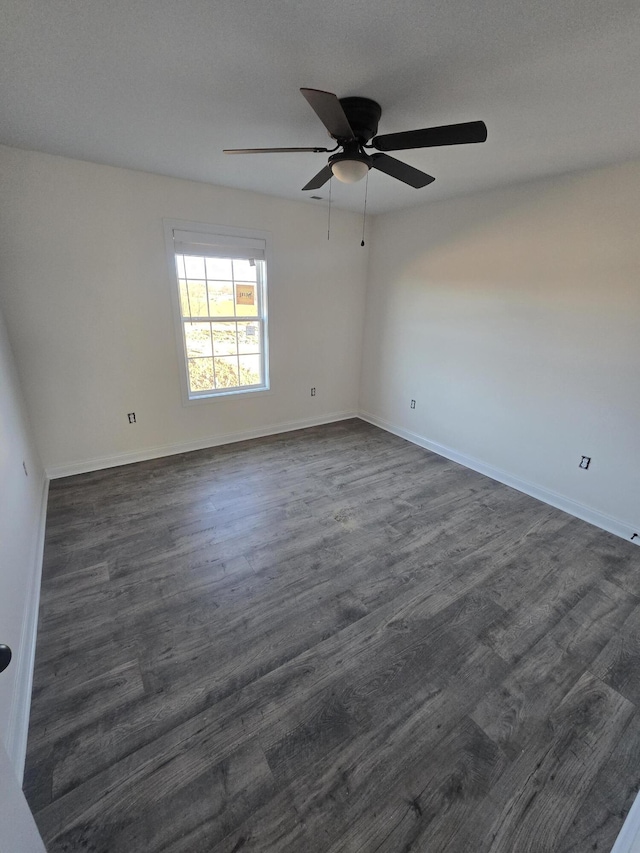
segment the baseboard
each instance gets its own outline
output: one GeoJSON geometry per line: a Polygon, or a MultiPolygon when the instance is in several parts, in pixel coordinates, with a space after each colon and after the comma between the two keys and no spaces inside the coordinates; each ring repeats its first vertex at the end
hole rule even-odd
{"type": "MultiPolygon", "coordinates": [[[[624,539],[629,540],[635,531],[626,523],[538,485],[524,480],[447,446],[438,443],[367,412],[344,411],[317,417],[303,419],[186,442],[163,445],[127,453],[79,461],[60,466],[54,466],[46,470],[47,478],[52,479],[74,475],[207,448],[330,423],[357,417],[422,447],[507,485],[624,539]]],[[[634,539],[635,544],[640,544],[640,539],[634,539]]]]}
{"type": "Polygon", "coordinates": [[[640,794],[634,801],[613,847],[610,853],[640,853],[640,794]]]}
{"type": "Polygon", "coordinates": [[[7,731],[6,750],[18,780],[22,784],[26,755],[35,657],[45,533],[49,480],[44,476],[37,529],[32,558],[31,579],[22,625],[19,653],[17,663],[18,669],[7,731]]]}
{"type": "Polygon", "coordinates": [[[345,411],[321,416],[265,426],[253,429],[204,438],[199,440],[163,445],[127,453],[79,461],[64,465],[47,468],[46,473],[49,480],[138,462],[248,440],[359,417],[356,411],[345,411]]]}
{"type": "MultiPolygon", "coordinates": [[[[628,524],[538,485],[524,480],[467,455],[459,452],[454,449],[430,440],[367,412],[360,412],[358,416],[362,419],[389,432],[502,483],[615,535],[630,541],[635,531],[628,524]]],[[[640,539],[634,539],[634,544],[640,544],[640,539]]]]}

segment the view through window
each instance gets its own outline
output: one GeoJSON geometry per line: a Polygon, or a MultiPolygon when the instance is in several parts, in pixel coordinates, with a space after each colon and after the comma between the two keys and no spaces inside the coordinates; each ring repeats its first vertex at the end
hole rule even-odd
{"type": "Polygon", "coordinates": [[[202,245],[202,234],[197,241],[177,239],[180,235],[174,232],[175,257],[189,399],[267,388],[266,363],[266,273],[264,251],[259,247],[233,246],[231,238],[210,246],[202,245]]]}

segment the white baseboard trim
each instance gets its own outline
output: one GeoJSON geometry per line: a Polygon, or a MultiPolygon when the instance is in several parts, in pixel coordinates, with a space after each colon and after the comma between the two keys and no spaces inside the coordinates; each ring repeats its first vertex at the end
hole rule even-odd
{"type": "Polygon", "coordinates": [[[248,440],[359,417],[356,411],[344,411],[311,418],[270,425],[263,427],[185,442],[163,445],[116,455],[79,461],[59,466],[54,466],[46,469],[47,478],[53,479],[115,467],[161,457],[173,455],[248,440]]]}
{"type": "MultiPolygon", "coordinates": [[[[635,531],[628,524],[533,483],[526,481],[474,458],[459,452],[454,449],[430,440],[367,412],[360,411],[359,417],[368,422],[402,438],[513,488],[619,537],[629,540],[635,531]]],[[[634,544],[640,544],[640,539],[634,539],[634,544]]]]}
{"type": "Polygon", "coordinates": [[[31,569],[31,579],[22,624],[19,653],[17,661],[18,669],[7,731],[6,750],[18,781],[22,783],[25,765],[35,658],[45,533],[49,480],[44,476],[43,481],[36,538],[34,545],[31,569]]]}
{"type": "Polygon", "coordinates": [[[640,853],[640,794],[635,799],[627,816],[621,830],[610,853],[640,853]]]}

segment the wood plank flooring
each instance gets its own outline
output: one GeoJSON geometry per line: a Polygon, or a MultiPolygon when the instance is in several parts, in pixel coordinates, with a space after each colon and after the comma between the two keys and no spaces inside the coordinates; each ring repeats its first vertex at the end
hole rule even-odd
{"type": "Polygon", "coordinates": [[[639,548],[360,421],[350,421],[54,481],[51,485],[25,790],[49,852],[158,853],[572,853],[610,850],[640,784],[640,556],[639,548]]]}

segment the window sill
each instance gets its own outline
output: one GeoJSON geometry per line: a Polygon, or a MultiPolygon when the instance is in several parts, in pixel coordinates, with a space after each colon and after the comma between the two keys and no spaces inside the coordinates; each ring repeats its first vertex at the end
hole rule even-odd
{"type": "Polygon", "coordinates": [[[258,389],[232,391],[183,399],[183,406],[199,405],[221,401],[242,401],[251,400],[256,398],[273,394],[272,388],[256,388],[258,389]]]}

